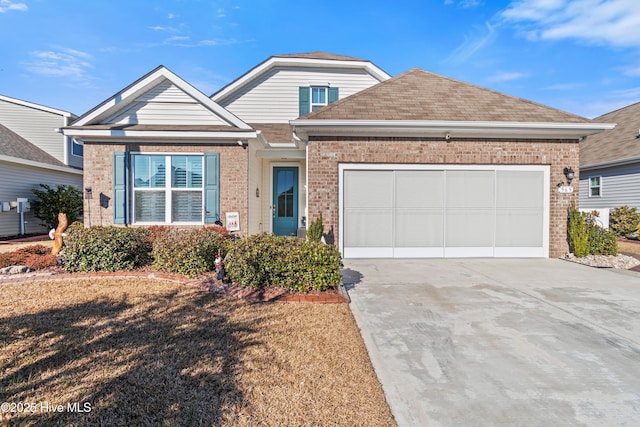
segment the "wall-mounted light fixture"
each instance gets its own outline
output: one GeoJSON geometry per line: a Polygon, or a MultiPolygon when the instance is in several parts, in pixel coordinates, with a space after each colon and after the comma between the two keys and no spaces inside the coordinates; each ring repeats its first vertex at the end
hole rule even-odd
{"type": "Polygon", "coordinates": [[[258,186],[256,189],[256,192],[255,193],[257,198],[261,197],[260,196],[260,191],[258,186]]]}
{"type": "Polygon", "coordinates": [[[575,174],[572,168],[570,167],[565,167],[563,171],[564,176],[565,175],[567,183],[566,182],[566,187],[565,189],[565,184],[563,182],[559,182],[556,186],[560,189],[564,189],[569,190],[570,188],[571,183],[575,176],[575,174]]]}
{"type": "Polygon", "coordinates": [[[575,175],[573,169],[570,167],[565,167],[563,171],[564,174],[567,180],[567,185],[571,185],[572,180],[573,180],[575,175]]]}

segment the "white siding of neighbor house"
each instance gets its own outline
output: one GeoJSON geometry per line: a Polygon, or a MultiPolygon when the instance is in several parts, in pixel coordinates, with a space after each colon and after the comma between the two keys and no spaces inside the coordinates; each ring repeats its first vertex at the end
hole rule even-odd
{"type": "MultiPolygon", "coordinates": [[[[47,152],[60,161],[65,163],[65,145],[70,142],[60,133],[54,130],[65,126],[65,116],[0,99],[0,123],[9,129],[43,150],[47,152]]],[[[74,164],[74,166],[82,167],[81,160],[79,165],[74,164]]]]}
{"type": "Polygon", "coordinates": [[[277,67],[262,75],[229,97],[219,101],[221,105],[248,123],[282,123],[297,118],[299,114],[299,86],[326,85],[339,88],[339,100],[378,83],[377,79],[363,70],[287,67],[277,67]]]}
{"type": "Polygon", "coordinates": [[[260,144],[256,141],[252,139],[249,143],[248,195],[248,208],[249,216],[248,220],[249,234],[257,234],[266,230],[263,224],[263,218],[261,206],[261,201],[266,198],[270,198],[268,188],[264,188],[262,184],[262,159],[258,158],[256,151],[260,148],[260,144]],[[256,189],[259,189],[259,197],[256,196],[256,189]]]}
{"type": "Polygon", "coordinates": [[[632,207],[640,208],[640,164],[629,165],[595,170],[581,170],[580,174],[579,193],[579,201],[581,209],[585,209],[614,208],[625,205],[632,207]],[[597,197],[589,197],[589,178],[601,176],[601,196],[597,197]]]}
{"type": "MultiPolygon", "coordinates": [[[[0,182],[4,183],[0,188],[0,201],[7,202],[16,201],[18,197],[28,198],[32,202],[35,198],[32,189],[41,189],[40,184],[47,184],[54,187],[58,184],[67,185],[74,185],[81,189],[83,181],[82,175],[40,168],[19,164],[0,161],[0,182]]],[[[20,231],[20,217],[15,208],[7,212],[0,212],[0,236],[18,235],[20,231]]],[[[40,225],[40,220],[35,217],[32,211],[25,215],[26,222],[25,233],[49,232],[40,225]]]]}
{"type": "Polygon", "coordinates": [[[170,82],[165,81],[136,99],[129,107],[106,119],[103,123],[124,124],[161,124],[184,125],[229,125],[193,98],[174,85],[170,82]]]}

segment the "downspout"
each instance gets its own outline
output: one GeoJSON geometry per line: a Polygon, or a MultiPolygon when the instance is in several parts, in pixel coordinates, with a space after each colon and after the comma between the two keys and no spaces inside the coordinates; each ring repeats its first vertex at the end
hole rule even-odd
{"type": "MultiPolygon", "coordinates": [[[[70,137],[66,136],[60,132],[63,136],[64,142],[64,164],[68,166],[69,166],[69,152],[71,148],[70,145],[70,137]]],[[[64,126],[65,127],[69,125],[69,117],[67,116],[63,116],[63,120],[64,126]]]]}
{"type": "Polygon", "coordinates": [[[304,144],[305,148],[305,198],[306,202],[305,209],[305,219],[306,217],[305,228],[309,222],[309,214],[308,210],[309,200],[309,189],[308,191],[309,183],[309,172],[308,149],[308,140],[304,140],[299,137],[296,133],[295,127],[292,127],[292,135],[297,144],[304,144]]]}

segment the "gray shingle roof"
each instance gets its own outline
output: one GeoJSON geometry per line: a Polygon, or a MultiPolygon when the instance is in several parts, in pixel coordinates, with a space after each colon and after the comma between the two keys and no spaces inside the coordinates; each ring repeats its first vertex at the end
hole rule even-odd
{"type": "Polygon", "coordinates": [[[305,115],[302,119],[348,120],[412,120],[534,122],[579,123],[589,123],[589,119],[529,101],[415,68],[334,103],[318,111],[305,115]]]}
{"type": "Polygon", "coordinates": [[[64,164],[51,155],[30,142],[4,126],[0,124],[0,153],[3,155],[31,161],[49,164],[64,167],[64,164]]]}
{"type": "Polygon", "coordinates": [[[617,123],[615,128],[601,133],[590,136],[580,143],[580,162],[581,166],[610,162],[618,160],[640,156],[640,138],[636,138],[640,128],[640,102],[603,115],[592,120],[596,122],[602,122],[617,123]]]}

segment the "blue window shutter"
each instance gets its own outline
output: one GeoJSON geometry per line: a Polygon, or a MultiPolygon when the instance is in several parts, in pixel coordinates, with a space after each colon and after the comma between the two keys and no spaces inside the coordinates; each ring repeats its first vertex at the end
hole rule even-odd
{"type": "Polygon", "coordinates": [[[304,116],[310,112],[310,87],[299,87],[299,117],[304,116]]]}
{"type": "Polygon", "coordinates": [[[336,87],[329,87],[328,90],[328,104],[330,104],[338,100],[339,96],[339,89],[336,87]]]}
{"type": "Polygon", "coordinates": [[[220,214],[219,207],[220,186],[219,167],[219,153],[205,153],[205,169],[204,173],[205,177],[205,216],[204,214],[205,223],[215,223],[215,221],[219,219],[220,214]]]}
{"type": "Polygon", "coordinates": [[[128,192],[128,181],[129,171],[128,152],[113,152],[113,208],[114,216],[113,220],[114,224],[129,224],[128,192]]]}

